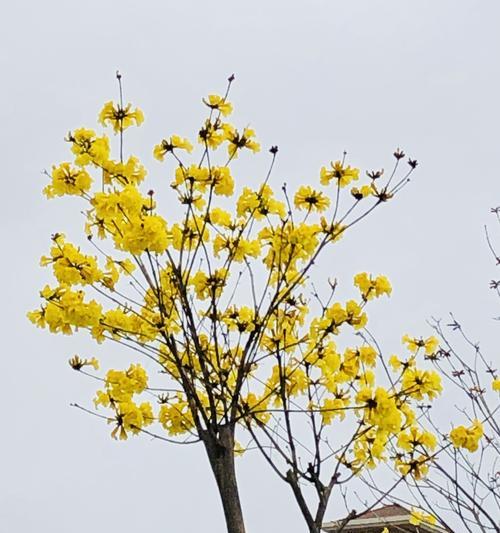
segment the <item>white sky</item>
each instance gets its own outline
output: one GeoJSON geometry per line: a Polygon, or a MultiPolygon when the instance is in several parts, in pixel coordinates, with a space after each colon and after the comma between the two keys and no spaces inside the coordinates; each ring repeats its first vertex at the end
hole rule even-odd
{"type": "MultiPolygon", "coordinates": [[[[202,117],[201,96],[223,90],[228,74],[237,74],[232,96],[237,123],[253,125],[264,148],[276,143],[281,148],[273,183],[299,184],[317,182],[319,168],[348,150],[350,162],[367,170],[391,165],[393,148],[400,146],[421,162],[414,179],[396,201],[377,212],[343,240],[321,272],[350,285],[354,273],[363,270],[386,274],[395,286],[392,299],[374,304],[370,324],[388,352],[398,350],[402,333],[427,334],[425,319],[454,311],[472,335],[492,350],[497,336],[497,302],[487,283],[497,275],[484,238],[483,224],[490,223],[499,240],[489,209],[499,202],[498,166],[500,70],[500,3],[496,0],[467,1],[463,0],[263,1],[102,1],[70,2],[47,0],[3,3],[0,42],[1,145],[4,183],[1,216],[3,303],[0,313],[4,341],[1,358],[3,426],[0,444],[0,530],[18,533],[79,533],[108,530],[129,533],[137,530],[218,533],[224,530],[218,497],[201,447],[176,447],[140,438],[118,443],[109,438],[109,427],[69,407],[71,401],[89,405],[96,385],[71,371],[66,360],[75,353],[96,354],[105,362],[123,361],[113,344],[97,350],[84,336],[64,338],[33,328],[24,317],[27,310],[36,307],[38,291],[50,278],[37,264],[40,255],[48,250],[50,234],[58,230],[78,233],[77,202],[44,200],[40,192],[46,181],[40,171],[69,157],[63,138],[68,130],[82,125],[93,126],[102,103],[116,96],[115,69],[123,72],[126,98],[145,110],[146,122],[128,141],[157,176],[161,168],[151,160],[151,147],[166,134],[177,133],[193,138],[202,117]]],[[[289,491],[271,474],[258,456],[247,456],[238,467],[248,532],[280,530],[296,533],[306,530],[289,491]]],[[[267,164],[266,155],[238,164],[241,179],[257,179],[267,164]]],[[[326,519],[344,513],[333,500],[326,519]]]]}

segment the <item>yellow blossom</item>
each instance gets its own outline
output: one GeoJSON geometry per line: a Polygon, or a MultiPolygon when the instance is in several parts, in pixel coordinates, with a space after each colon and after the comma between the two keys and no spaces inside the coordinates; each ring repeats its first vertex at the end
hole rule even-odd
{"type": "Polygon", "coordinates": [[[261,250],[261,245],[259,240],[254,240],[250,241],[240,237],[232,238],[234,237],[225,237],[219,234],[214,238],[213,247],[215,257],[219,257],[221,251],[226,250],[235,262],[242,262],[249,257],[259,257],[261,250]]]}
{"type": "Polygon", "coordinates": [[[409,520],[411,524],[417,526],[423,523],[427,523],[433,525],[437,523],[437,520],[435,516],[429,514],[419,510],[415,508],[412,508],[410,518],[409,520]]]}
{"type": "Polygon", "coordinates": [[[60,284],[71,285],[75,285],[79,284],[83,285],[96,283],[102,279],[103,273],[98,267],[96,257],[83,254],[79,249],[72,244],[66,242],[64,234],[55,234],[52,239],[54,243],[50,251],[50,257],[43,255],[39,263],[43,266],[52,264],[54,275],[60,284]]]}
{"type": "Polygon", "coordinates": [[[357,302],[353,300],[349,300],[346,304],[347,322],[356,330],[362,329],[366,326],[368,319],[366,313],[362,311],[361,306],[357,302]]]}
{"type": "Polygon", "coordinates": [[[479,446],[479,442],[484,433],[483,427],[480,421],[476,419],[473,422],[471,426],[467,428],[464,426],[459,426],[453,429],[450,433],[450,438],[453,444],[457,448],[464,448],[471,452],[473,452],[477,450],[479,446]]]}
{"type": "Polygon", "coordinates": [[[225,167],[213,167],[209,175],[209,179],[213,185],[215,194],[221,196],[231,196],[234,191],[234,180],[232,176],[228,167],[224,166],[225,167]]]}
{"type": "Polygon", "coordinates": [[[274,197],[274,192],[270,186],[264,183],[258,191],[254,191],[247,187],[244,188],[242,193],[237,201],[237,215],[241,217],[248,214],[252,214],[257,220],[260,220],[266,216],[271,214],[280,216],[283,219],[285,215],[285,207],[283,202],[277,201],[274,197]]]}
{"type": "Polygon", "coordinates": [[[258,420],[263,424],[267,424],[271,418],[271,413],[267,411],[268,407],[269,397],[270,396],[266,395],[260,397],[253,393],[250,393],[242,399],[242,403],[243,409],[245,413],[251,413],[258,420]]]}
{"type": "Polygon", "coordinates": [[[211,224],[228,228],[232,225],[232,219],[230,213],[220,208],[213,208],[209,214],[209,220],[211,224]]]}
{"type": "Polygon", "coordinates": [[[227,124],[220,121],[218,117],[215,120],[207,119],[199,132],[198,140],[201,144],[205,144],[209,148],[216,150],[226,139],[226,132],[235,129],[227,124]]]}
{"type": "Polygon", "coordinates": [[[166,154],[176,149],[186,150],[188,152],[192,151],[193,147],[189,140],[181,137],[177,135],[172,135],[169,140],[163,139],[159,144],[154,146],[153,154],[156,159],[160,161],[163,161],[166,154]]]}
{"type": "Polygon", "coordinates": [[[395,462],[396,467],[400,473],[404,476],[410,475],[417,481],[424,478],[427,474],[429,469],[429,462],[430,460],[428,456],[423,454],[417,456],[413,455],[410,457],[405,459],[404,457],[398,457],[395,462]]]}
{"type": "Polygon", "coordinates": [[[348,405],[343,398],[327,398],[324,400],[320,410],[323,424],[330,425],[333,421],[336,416],[341,420],[345,419],[346,413],[346,409],[348,405]]]}
{"type": "Polygon", "coordinates": [[[406,344],[408,350],[414,353],[420,348],[424,348],[425,354],[427,355],[431,355],[436,352],[439,345],[439,341],[435,336],[431,336],[424,340],[425,339],[419,338],[421,339],[411,337],[408,335],[403,335],[402,342],[406,344]]]}
{"type": "Polygon", "coordinates": [[[197,272],[190,281],[190,283],[194,288],[197,297],[202,300],[212,297],[219,297],[222,293],[222,291],[227,281],[228,273],[227,269],[221,268],[223,269],[217,269],[211,276],[201,271],[197,272]]]}
{"type": "Polygon", "coordinates": [[[376,358],[378,354],[375,348],[371,346],[361,346],[357,351],[362,362],[366,365],[370,367],[374,367],[376,363],[376,358]]]}
{"type": "Polygon", "coordinates": [[[367,387],[360,390],[356,397],[356,402],[364,407],[364,413],[363,418],[368,423],[379,427],[380,429],[396,433],[400,430],[402,421],[401,413],[398,408],[394,397],[390,395],[388,391],[381,386],[374,390],[367,387]]]}
{"type": "Polygon", "coordinates": [[[125,162],[106,161],[101,164],[103,171],[103,180],[105,184],[112,184],[117,183],[123,186],[128,184],[137,185],[143,181],[147,174],[145,167],[140,162],[138,158],[134,156],[129,156],[128,160],[125,162]]]}
{"type": "Polygon", "coordinates": [[[98,166],[102,166],[108,161],[110,152],[109,140],[107,136],[97,137],[94,130],[83,128],[79,128],[70,133],[67,139],[71,144],[71,150],[75,156],[75,164],[79,166],[85,166],[91,164],[98,166]]]}
{"type": "Polygon", "coordinates": [[[344,166],[339,160],[334,163],[331,163],[331,169],[324,167],[321,168],[320,175],[320,180],[322,185],[329,185],[332,180],[336,180],[339,187],[344,187],[350,183],[350,182],[359,178],[359,169],[348,166],[344,166]]]}
{"type": "Polygon", "coordinates": [[[179,393],[176,398],[161,406],[158,416],[158,420],[163,427],[167,431],[169,435],[174,436],[184,433],[194,428],[194,422],[189,405],[185,398],[179,393]]]}
{"type": "Polygon", "coordinates": [[[366,301],[384,295],[390,296],[392,289],[391,285],[387,277],[380,275],[374,278],[365,272],[357,274],[354,278],[354,285],[359,288],[363,299],[366,301]]]}
{"type": "Polygon", "coordinates": [[[160,215],[150,215],[149,216],[139,217],[131,219],[129,223],[123,226],[122,234],[116,238],[117,246],[122,250],[127,251],[135,255],[139,255],[146,251],[161,253],[165,251],[168,245],[168,238],[166,222],[160,215]]]}
{"type": "Polygon", "coordinates": [[[330,201],[328,197],[323,193],[315,190],[309,186],[301,186],[296,193],[294,199],[294,203],[297,208],[309,211],[316,211],[321,212],[328,208],[330,201]]]}
{"type": "Polygon", "coordinates": [[[227,116],[231,113],[233,109],[232,104],[225,99],[225,98],[215,94],[210,94],[207,100],[203,99],[203,101],[209,108],[214,109],[220,111],[223,116],[227,116]]]}
{"type": "Polygon", "coordinates": [[[126,258],[126,259],[119,261],[117,261],[117,263],[123,273],[127,275],[131,275],[137,267],[132,262],[130,259],[126,258]]]}
{"type": "Polygon", "coordinates": [[[408,452],[412,452],[418,447],[426,448],[432,451],[436,448],[437,442],[435,435],[427,431],[422,430],[415,426],[412,426],[404,432],[399,434],[397,443],[399,447],[408,452]]]}
{"type": "Polygon", "coordinates": [[[374,191],[371,185],[363,185],[363,186],[359,188],[355,187],[351,188],[351,193],[353,197],[357,200],[360,200],[374,194],[374,191]]]}
{"type": "Polygon", "coordinates": [[[418,400],[423,400],[425,395],[429,399],[433,399],[442,392],[441,376],[437,372],[429,370],[420,370],[409,367],[403,372],[402,385],[403,392],[418,400]]]}
{"type": "Polygon", "coordinates": [[[52,180],[50,184],[45,187],[43,191],[45,195],[49,198],[56,196],[71,195],[76,195],[80,196],[91,189],[92,182],[92,178],[85,169],[72,167],[70,163],[64,162],[57,167],[53,165],[51,176],[52,180]]]}
{"type": "Polygon", "coordinates": [[[260,144],[254,140],[255,134],[254,130],[250,128],[245,128],[241,134],[234,128],[231,127],[226,129],[225,133],[225,137],[228,142],[228,147],[227,145],[228,153],[230,158],[236,158],[238,155],[238,150],[246,148],[254,152],[260,152],[260,144]]]}
{"type": "Polygon", "coordinates": [[[129,102],[125,107],[122,107],[118,104],[113,103],[112,101],[108,101],[101,110],[99,116],[99,122],[104,126],[111,125],[115,134],[126,129],[135,123],[139,127],[144,120],[143,112],[138,108],[132,111],[132,106],[129,102]]]}
{"type": "Polygon", "coordinates": [[[95,370],[99,370],[99,364],[98,360],[94,357],[90,359],[83,359],[76,355],[69,360],[70,366],[75,370],[81,370],[85,366],[91,366],[95,370]]]}

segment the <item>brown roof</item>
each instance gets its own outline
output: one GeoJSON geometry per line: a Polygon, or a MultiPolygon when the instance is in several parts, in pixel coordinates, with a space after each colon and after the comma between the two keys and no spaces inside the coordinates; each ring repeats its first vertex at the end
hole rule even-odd
{"type": "Polygon", "coordinates": [[[400,532],[412,533],[421,532],[444,533],[445,530],[438,526],[425,523],[420,524],[418,527],[411,524],[409,520],[411,513],[408,509],[397,504],[392,504],[361,513],[351,520],[346,524],[341,520],[325,523],[322,530],[328,533],[335,533],[342,526],[342,533],[380,533],[383,527],[387,527],[391,533],[400,532]]]}
{"type": "Polygon", "coordinates": [[[378,518],[396,516],[403,516],[411,514],[409,510],[397,504],[391,504],[359,514],[356,518],[378,518]]]}

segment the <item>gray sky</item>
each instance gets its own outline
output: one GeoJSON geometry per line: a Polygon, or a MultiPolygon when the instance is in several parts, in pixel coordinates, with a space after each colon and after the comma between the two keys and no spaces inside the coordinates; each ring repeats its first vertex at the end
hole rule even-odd
{"type": "MultiPolygon", "coordinates": [[[[96,385],[71,371],[66,361],[73,353],[96,354],[105,362],[121,364],[126,356],[110,343],[97,350],[86,337],[52,336],[29,325],[24,313],[38,304],[37,292],[49,279],[49,273],[37,267],[39,256],[48,251],[50,234],[60,230],[78,236],[77,201],[45,201],[40,192],[45,183],[41,170],[70,157],[63,137],[70,128],[93,125],[102,103],[116,96],[115,71],[118,67],[124,75],[126,98],[145,110],[146,122],[128,141],[157,177],[164,169],[152,161],[151,147],[170,132],[194,137],[204,112],[200,100],[206,93],[223,91],[228,74],[237,74],[232,96],[238,124],[251,123],[264,147],[276,144],[281,148],[273,183],[317,183],[319,168],[348,150],[351,163],[364,169],[390,167],[392,150],[399,145],[421,162],[413,180],[396,201],[377,212],[345,238],[320,271],[348,285],[360,269],[388,275],[395,287],[392,299],[374,304],[370,324],[387,351],[398,351],[402,333],[427,334],[425,319],[454,311],[474,338],[479,338],[495,358],[497,303],[487,284],[497,274],[485,243],[483,225],[494,221],[488,211],[500,201],[498,173],[500,6],[497,0],[464,0],[264,1],[98,1],[74,2],[47,0],[3,4],[0,38],[1,147],[5,198],[1,212],[3,304],[0,312],[3,335],[2,377],[3,437],[0,442],[0,530],[18,533],[79,533],[108,530],[129,533],[136,530],[217,533],[223,530],[222,511],[202,448],[162,445],[142,438],[116,443],[109,436],[108,426],[69,407],[70,402],[90,403],[96,385]]],[[[249,532],[280,530],[297,533],[305,530],[290,491],[270,473],[258,456],[247,456],[239,466],[243,502],[249,532]]],[[[266,155],[238,163],[241,179],[252,179],[267,166],[266,155]]],[[[333,501],[327,519],[337,515],[333,501]]]]}

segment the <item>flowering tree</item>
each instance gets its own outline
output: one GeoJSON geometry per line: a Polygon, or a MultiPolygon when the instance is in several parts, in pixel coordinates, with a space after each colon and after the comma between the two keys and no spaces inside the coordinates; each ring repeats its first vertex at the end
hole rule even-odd
{"type": "MultiPolygon", "coordinates": [[[[135,155],[124,155],[124,131],[143,122],[143,112],[124,103],[119,73],[120,101],[105,103],[98,120],[118,137],[118,159],[112,159],[109,137],[82,127],[66,136],[74,160],[53,167],[45,193],[47,197],[79,196],[87,207],[85,229],[91,254],[68,241],[63,233],[53,234],[50,254],[41,258],[41,265],[52,267],[56,283],[41,290],[42,306],[28,315],[35,324],[56,333],[71,334],[84,329],[99,343],[112,341],[128,348],[158,372],[150,376],[139,362],[105,372],[91,411],[112,425],[111,437],[121,440],[142,433],[173,442],[201,442],[204,446],[218,487],[229,533],[245,532],[234,464],[235,455],[250,447],[235,441],[236,432],[259,449],[276,473],[290,486],[310,532],[319,532],[331,493],[359,473],[389,459],[386,451],[391,444],[401,450],[395,459],[397,470],[418,480],[425,475],[436,437],[420,427],[413,407],[423,400],[430,401],[442,390],[438,373],[417,367],[417,353],[434,354],[437,340],[403,337],[411,358],[385,361],[365,331],[367,302],[392,292],[388,278],[361,273],[354,277],[356,295],[344,302],[336,301],[336,280],[320,280],[321,289],[312,284],[313,269],[324,254],[356,224],[399,192],[418,163],[410,159],[407,173],[397,178],[405,155],[397,149],[393,171],[386,177],[383,171],[368,171],[365,183],[344,191],[361,177],[359,170],[348,165],[344,158],[320,169],[319,186],[302,185],[291,195],[285,185],[278,196],[269,183],[278,148],[270,148],[271,162],[264,178],[254,185],[241,186],[233,177],[231,165],[242,152],[258,152],[260,148],[250,127],[240,130],[225,120],[233,110],[228,98],[232,77],[223,96],[211,94],[204,101],[208,114],[198,133],[199,154],[194,163],[184,159],[194,148],[189,140],[174,134],[155,145],[153,154],[160,162],[169,157],[174,164],[172,190],[180,208],[178,220],[166,220],[158,209],[154,191],[141,192],[147,171],[135,155]],[[309,484],[318,498],[312,504],[303,492],[309,484]],[[375,367],[390,368],[394,372],[377,373],[375,367]]],[[[100,363],[93,357],[76,356],[69,361],[74,370],[96,376],[100,363]]]]}
{"type": "MultiPolygon", "coordinates": [[[[500,411],[500,375],[493,361],[486,356],[479,343],[472,340],[454,316],[450,315],[451,319],[447,325],[440,320],[434,320],[432,325],[440,342],[440,348],[431,359],[452,389],[457,426],[448,433],[442,431],[442,425],[433,412],[426,411],[425,416],[439,439],[439,453],[432,463],[429,476],[418,486],[411,486],[414,496],[419,499],[421,506],[431,509],[444,520],[454,517],[465,531],[486,533],[500,531],[500,470],[499,466],[500,450],[500,428],[498,415],[500,411]]],[[[493,245],[486,228],[486,239],[498,266],[500,258],[493,245]]],[[[499,295],[499,281],[493,280],[489,286],[499,295]]],[[[491,209],[500,224],[500,207],[491,209]]],[[[448,408],[447,417],[451,416],[448,408]]]]}
{"type": "Polygon", "coordinates": [[[453,388],[458,425],[447,434],[439,430],[438,419],[426,414],[440,440],[441,452],[431,467],[430,474],[418,491],[422,504],[435,509],[435,513],[443,516],[453,514],[466,532],[500,532],[500,472],[498,463],[500,455],[500,426],[498,421],[500,381],[498,371],[483,353],[478,343],[472,341],[452,315],[452,321],[447,326],[453,333],[448,332],[441,321],[435,321],[434,327],[442,345],[436,356],[435,364],[453,388]]]}
{"type": "MultiPolygon", "coordinates": [[[[439,342],[439,349],[425,355],[448,385],[447,401],[440,404],[445,409],[431,409],[427,402],[420,405],[420,421],[433,435],[433,452],[426,464],[428,474],[417,481],[412,475],[403,477],[409,492],[407,499],[390,495],[390,500],[408,504],[415,503],[427,512],[415,510],[414,523],[423,520],[440,523],[448,532],[465,531],[472,533],[500,532],[500,472],[499,468],[500,446],[500,426],[498,422],[498,414],[500,410],[500,375],[493,361],[486,356],[479,343],[472,340],[454,315],[450,313],[450,321],[432,319],[431,325],[439,342]]],[[[377,497],[385,498],[388,490],[368,476],[363,476],[364,481],[377,497]]],[[[487,242],[498,266],[500,258],[493,245],[486,227],[487,242]]],[[[500,282],[493,280],[489,286],[499,295],[500,282]]],[[[500,207],[491,209],[500,224],[500,207]]],[[[391,453],[398,454],[398,450],[394,448],[391,453]]]]}

